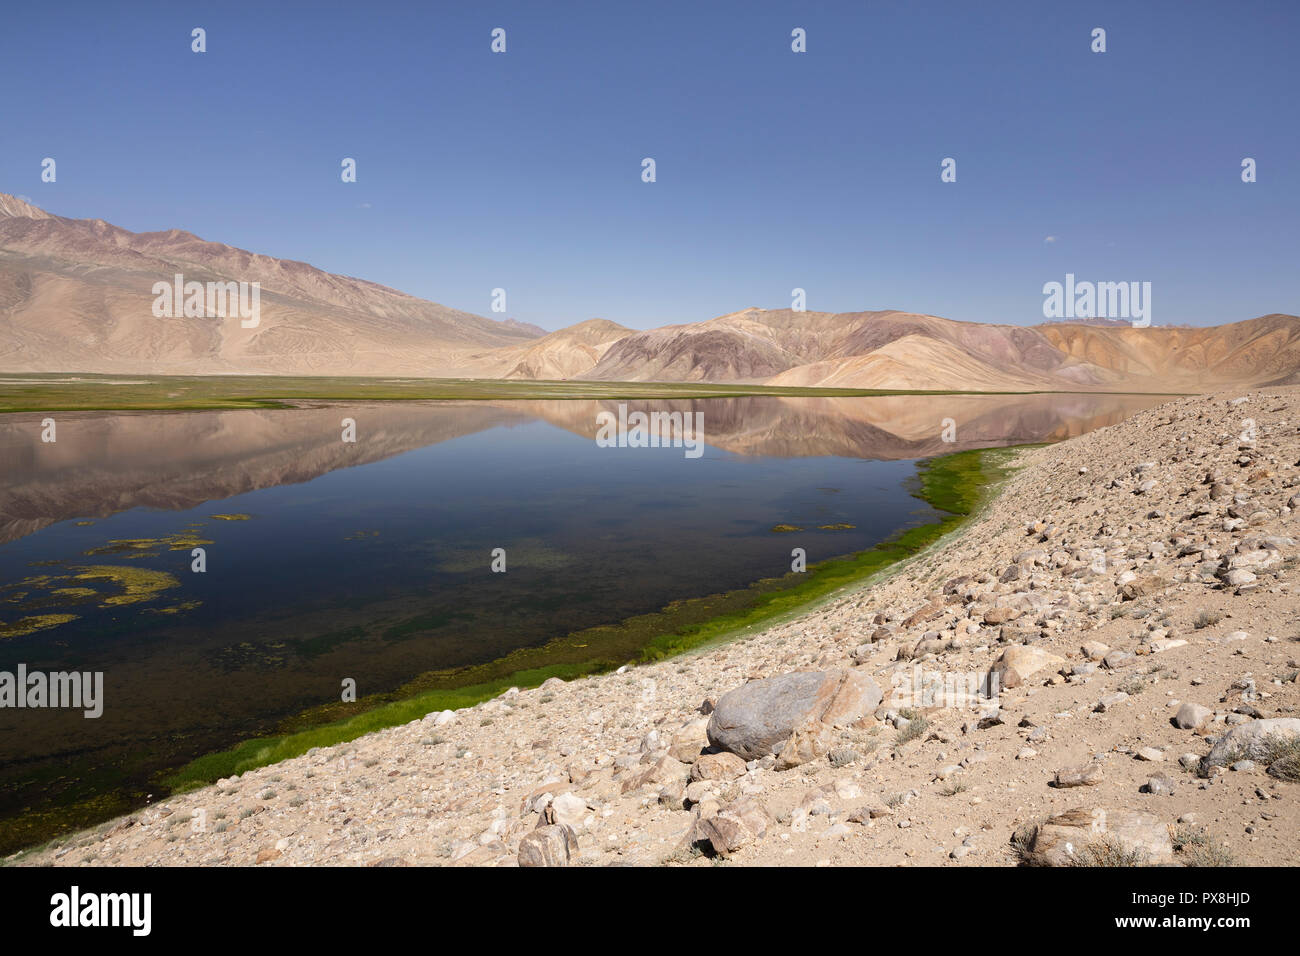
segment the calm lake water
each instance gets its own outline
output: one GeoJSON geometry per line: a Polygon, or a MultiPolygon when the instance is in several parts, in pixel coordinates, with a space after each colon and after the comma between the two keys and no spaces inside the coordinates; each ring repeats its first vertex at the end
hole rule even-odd
{"type": "Polygon", "coordinates": [[[395,690],[423,673],[481,663],[576,632],[787,573],[796,546],[813,562],[869,548],[902,528],[932,520],[935,512],[913,496],[917,459],[967,448],[1056,440],[1119,421],[1159,397],[1055,395],[810,399],[758,398],[626,403],[629,410],[701,412],[704,446],[698,458],[679,448],[610,448],[597,444],[599,412],[618,413],[618,403],[581,401],[356,405],[273,411],[57,414],[57,442],[40,442],[42,415],[6,416],[0,425],[0,669],[103,671],[104,715],[92,721],[73,711],[0,709],[0,817],[15,823],[73,801],[103,796],[105,812],[142,801],[156,771],[275,728],[287,717],[339,700],[342,679],[356,680],[358,696],[395,690]],[[491,571],[494,549],[505,549],[506,573],[491,571]],[[194,547],[205,549],[206,572],[192,571],[194,547]],[[355,420],[356,442],[342,441],[343,419],[355,420]]]}

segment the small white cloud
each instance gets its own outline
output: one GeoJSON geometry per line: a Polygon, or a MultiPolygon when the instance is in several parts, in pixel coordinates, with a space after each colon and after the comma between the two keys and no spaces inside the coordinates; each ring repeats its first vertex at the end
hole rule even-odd
{"type": "Polygon", "coordinates": [[[1054,235],[1047,235],[1043,241],[1048,244],[1052,244],[1058,242],[1058,237],[1054,235]]]}
{"type": "Polygon", "coordinates": [[[358,204],[357,208],[364,209],[369,209],[373,208],[373,204],[368,202],[364,202],[358,204]]]}

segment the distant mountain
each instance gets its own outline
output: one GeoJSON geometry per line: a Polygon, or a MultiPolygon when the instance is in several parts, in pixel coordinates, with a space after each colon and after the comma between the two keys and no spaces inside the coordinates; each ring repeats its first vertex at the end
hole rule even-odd
{"type": "Polygon", "coordinates": [[[307,264],[253,253],[179,231],[133,233],[100,220],[79,220],[53,216],[13,196],[0,194],[0,368],[9,371],[73,371],[151,373],[403,374],[437,376],[454,371],[467,353],[528,343],[544,334],[542,329],[516,322],[501,322],[438,305],[364,280],[326,273],[307,264]],[[261,283],[258,327],[245,329],[237,318],[157,317],[153,314],[155,282],[172,283],[179,272],[185,281],[261,283]]]}
{"type": "Polygon", "coordinates": [[[743,381],[785,386],[998,391],[1097,389],[1155,391],[1171,389],[1197,391],[1221,385],[1293,382],[1300,368],[1300,317],[1274,314],[1246,322],[1206,328],[1177,328],[1051,324],[1029,327],[962,322],[926,315],[894,311],[829,314],[753,308],[696,324],[665,327],[629,335],[613,344],[584,378],[639,381],[743,381]]]}
{"type": "Polygon", "coordinates": [[[628,328],[604,319],[591,319],[546,335],[527,346],[522,346],[519,358],[504,373],[504,378],[517,379],[546,380],[565,379],[578,376],[589,371],[596,366],[611,345],[633,332],[628,328]]]}
{"type": "Polygon", "coordinates": [[[0,194],[0,371],[108,372],[134,374],[251,373],[737,383],[814,387],[1004,391],[1070,390],[1201,391],[1225,386],[1300,383],[1300,318],[1282,313],[1215,327],[1162,326],[1142,328],[1104,319],[1022,326],[964,322],[901,311],[827,313],[751,308],[701,322],[636,331],[596,318],[551,333],[517,320],[498,321],[432,303],[367,281],[324,272],[304,263],[251,253],[180,231],[133,233],[103,221],[55,217],[17,197],[0,194]],[[260,283],[260,317],[256,328],[245,328],[237,318],[154,316],[154,283],[171,283],[178,272],[188,281],[260,283]]]}

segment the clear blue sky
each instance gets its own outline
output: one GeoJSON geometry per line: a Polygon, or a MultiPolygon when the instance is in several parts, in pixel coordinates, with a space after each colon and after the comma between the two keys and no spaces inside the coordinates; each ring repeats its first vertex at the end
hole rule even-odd
{"type": "Polygon", "coordinates": [[[1041,322],[1042,283],[1065,278],[1152,281],[1153,324],[1229,322],[1275,311],[1300,312],[1300,2],[922,2],[769,3],[759,2],[290,3],[93,3],[8,4],[0,44],[0,186],[60,215],[105,219],[135,231],[180,227],[215,240],[365,278],[465,310],[489,315],[491,289],[506,287],[510,316],[551,329],[599,315],[637,328],[702,319],[749,306],[788,308],[792,287],[806,288],[808,309],[832,311],[897,308],[977,321],[1041,322]],[[342,157],[357,158],[358,183],[339,182],[342,157]],[[490,30],[507,29],[508,53],[490,53],[490,30]],[[207,29],[208,53],[190,52],[192,27],[207,29]],[[39,181],[44,156],[58,160],[58,183],[39,181]],[[1108,53],[1090,53],[1090,31],[1106,28],[1108,53]],[[792,28],[807,29],[808,53],[790,52],[792,28]],[[1256,158],[1259,182],[1241,183],[1240,161],[1256,158]],[[957,159],[957,183],[940,183],[942,158],[957,159]],[[641,183],[641,159],[655,157],[659,181],[641,183]]]}

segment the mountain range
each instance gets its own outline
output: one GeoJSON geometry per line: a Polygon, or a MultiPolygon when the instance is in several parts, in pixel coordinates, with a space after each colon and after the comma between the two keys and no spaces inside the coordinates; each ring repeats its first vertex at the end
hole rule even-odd
{"type": "Polygon", "coordinates": [[[125,374],[262,374],[451,377],[506,379],[743,383],[779,386],[984,391],[1204,391],[1221,387],[1300,384],[1300,317],[1276,313],[1219,326],[1138,328],[1116,323],[1047,323],[1031,326],[967,322],[895,310],[836,313],[749,308],[708,320],[637,331],[603,319],[591,319],[551,333],[530,324],[462,312],[364,280],[324,272],[306,263],[249,252],[178,230],[134,233],[98,219],[72,219],[49,214],[21,198],[0,193],[0,372],[71,372],[125,374]],[[172,283],[178,273],[187,281],[259,283],[260,313],[255,327],[244,327],[237,317],[155,316],[155,283],[172,283]]]}

